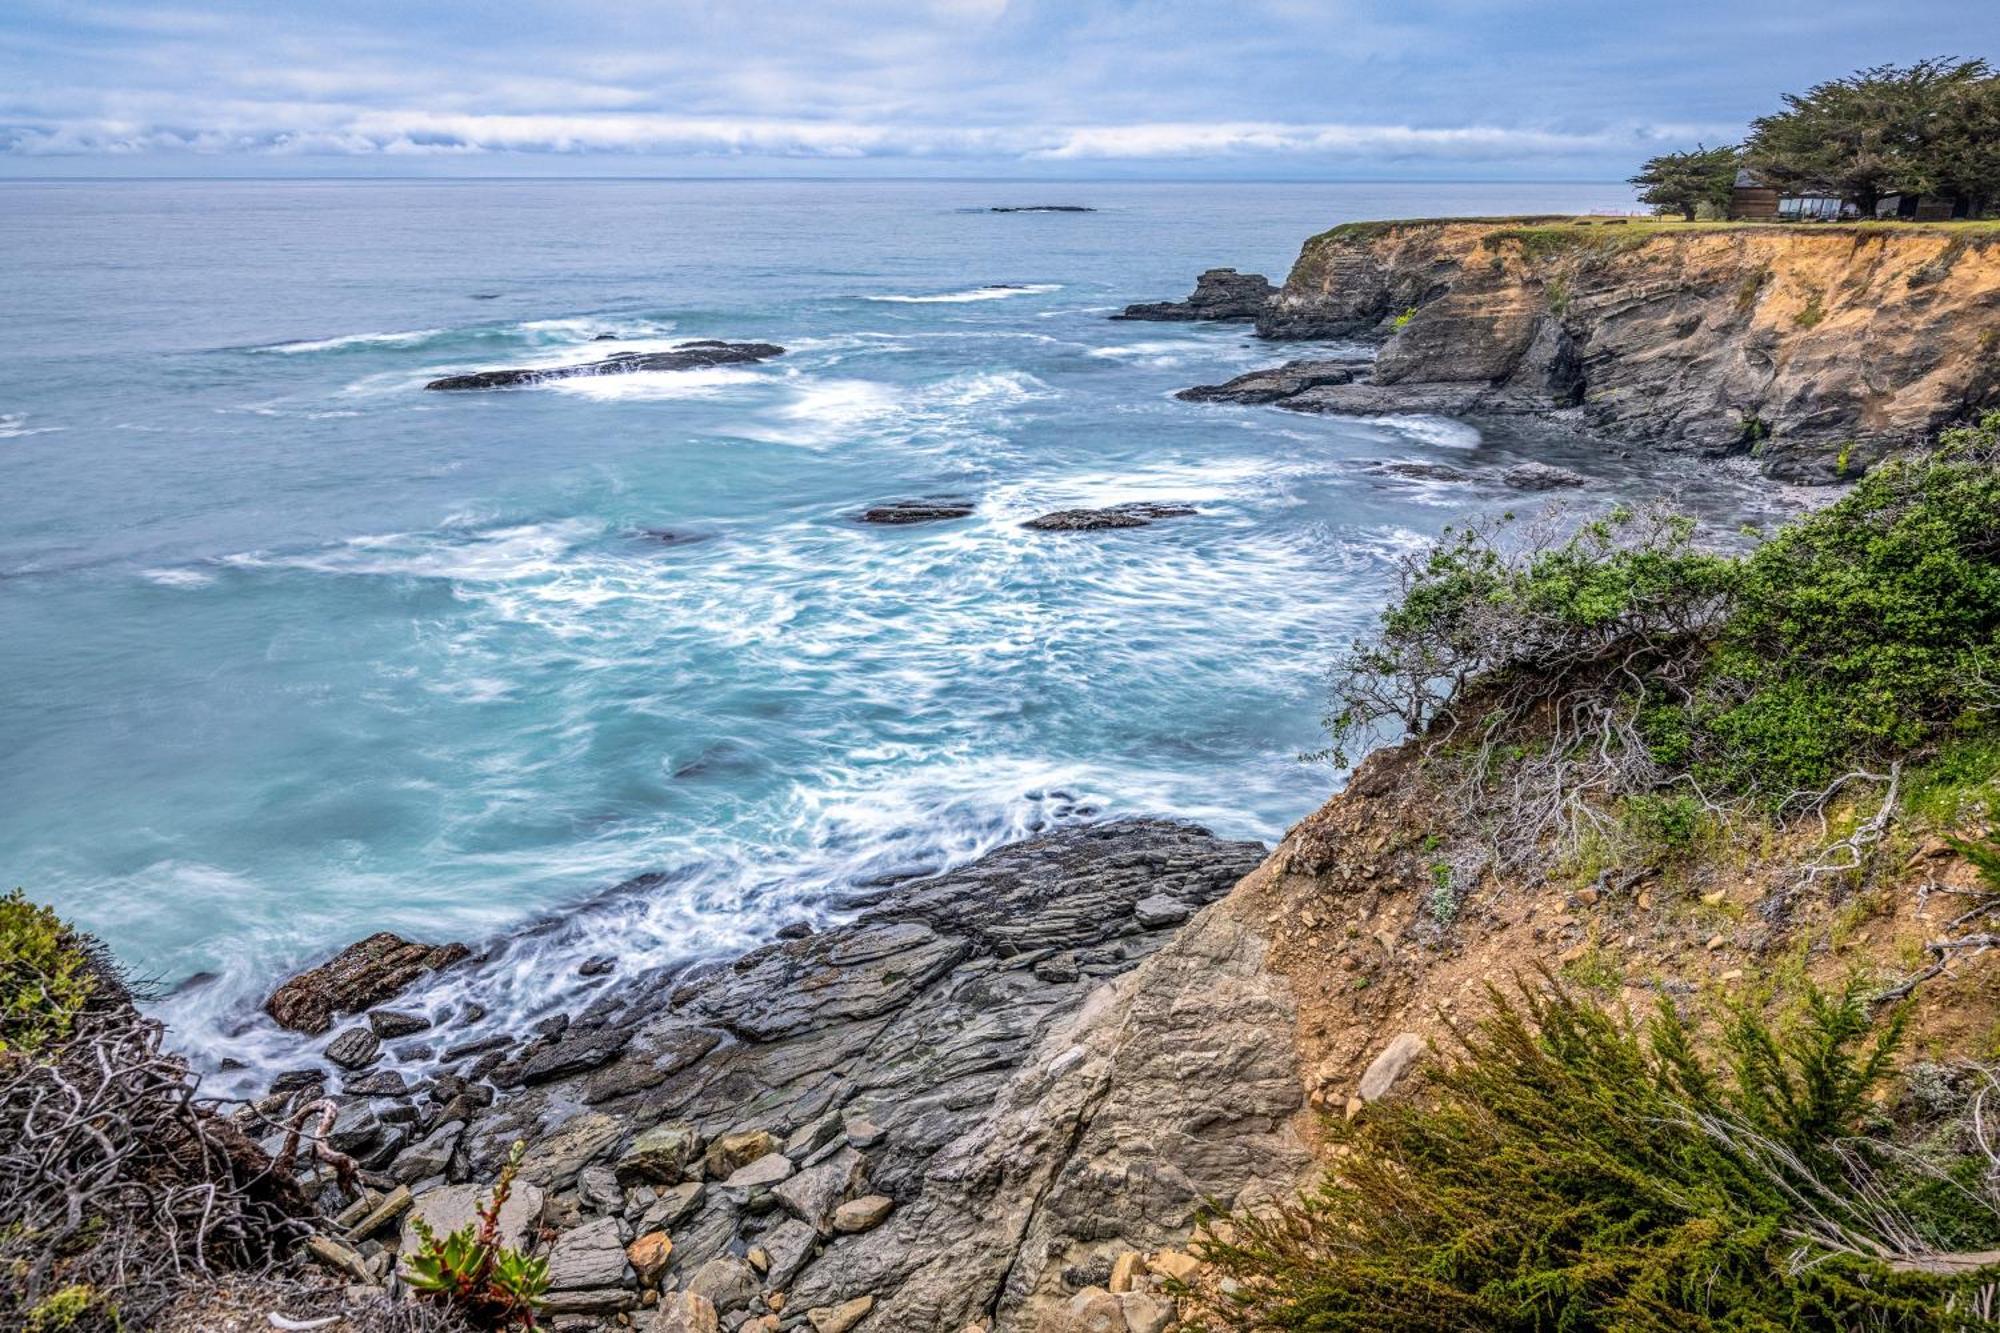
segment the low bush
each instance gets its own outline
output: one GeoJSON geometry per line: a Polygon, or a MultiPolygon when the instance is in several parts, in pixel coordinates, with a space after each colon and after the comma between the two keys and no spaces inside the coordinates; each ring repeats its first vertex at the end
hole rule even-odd
{"type": "Polygon", "coordinates": [[[18,888],[0,899],[0,1060],[30,1057],[49,1043],[67,1037],[78,1014],[92,995],[98,968],[90,951],[68,930],[52,910],[29,901],[18,888]]]}
{"type": "Polygon", "coordinates": [[[1240,1216],[1200,1254],[1233,1283],[1215,1315],[1229,1329],[1266,1330],[1934,1330],[1992,1327],[2000,1268],[1943,1261],[1945,1251],[1986,1249],[2000,1241],[2000,1207],[1984,1152],[1962,1145],[1941,1160],[1904,1150],[1886,1136],[1875,1103],[1901,1032],[1900,1010],[1873,1021],[1858,985],[1833,994],[1808,991],[1793,1017],[1774,1027],[1746,1008],[1724,1012],[1717,1057],[1701,1054],[1692,1031],[1666,1002],[1643,1027],[1542,977],[1514,998],[1495,993],[1492,1016],[1456,1038],[1457,1048],[1408,1098],[1375,1104],[1357,1121],[1328,1120],[1334,1168],[1299,1204],[1259,1216],[1240,1216]]]}
{"type": "Polygon", "coordinates": [[[404,1262],[405,1279],[418,1296],[449,1308],[477,1330],[534,1329],[536,1309],[548,1287],[547,1259],[530,1258],[498,1242],[498,1221],[519,1171],[525,1144],[516,1141],[491,1194],[480,1207],[476,1221],[441,1238],[420,1218],[412,1219],[420,1244],[404,1262]]]}
{"type": "Polygon", "coordinates": [[[1621,800],[1657,800],[1670,841],[1691,832],[1695,814],[1748,800],[1776,809],[1819,803],[1842,775],[1935,751],[1944,742],[2000,733],[2000,413],[1944,437],[1936,453],[1885,463],[1835,503],[1797,519],[1745,555],[1725,555],[1699,545],[1693,520],[1664,510],[1622,507],[1568,535],[1514,521],[1454,532],[1404,569],[1400,591],[1374,636],[1356,643],[1336,666],[1330,754],[1341,762],[1394,728],[1421,735],[1428,752],[1487,795],[1502,794],[1503,859],[1524,859],[1557,833],[1573,853],[1584,834],[1612,832],[1621,800]]]}

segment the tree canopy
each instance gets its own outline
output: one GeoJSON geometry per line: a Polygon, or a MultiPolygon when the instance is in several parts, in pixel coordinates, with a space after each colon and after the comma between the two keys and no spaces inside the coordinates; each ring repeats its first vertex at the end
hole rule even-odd
{"type": "Polygon", "coordinates": [[[1718,216],[1726,213],[1740,160],[1740,150],[1734,145],[1712,148],[1699,145],[1693,152],[1672,152],[1649,159],[1638,175],[1631,177],[1629,183],[1643,187],[1639,198],[1663,215],[1677,213],[1692,222],[1703,204],[1709,204],[1718,216]]]}

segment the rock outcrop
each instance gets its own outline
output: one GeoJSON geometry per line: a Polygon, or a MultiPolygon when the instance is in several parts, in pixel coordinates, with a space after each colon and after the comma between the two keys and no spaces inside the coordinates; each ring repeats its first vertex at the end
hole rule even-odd
{"type": "MultiPolygon", "coordinates": [[[[440,1073],[424,1098],[342,1105],[354,1150],[386,1178],[408,1182],[424,1216],[463,1208],[461,1181],[490,1179],[515,1138],[529,1143],[522,1178],[553,1242],[559,1311],[582,1321],[653,1303],[685,1320],[683,1291],[715,1307],[724,1326],[780,1326],[958,1330],[984,1319],[999,1333],[1030,1333],[1063,1314],[1081,1290],[1106,1283],[1121,1253],[1183,1245],[1204,1200],[1248,1203],[1299,1184],[1308,1162],[1297,1122],[1304,1100],[1288,986],[1264,966],[1266,931],[1250,902],[1222,896],[1263,858],[1263,849],[1172,822],[1132,819],[1074,826],[1002,849],[954,872],[892,885],[852,924],[789,938],[574,1019],[554,1044],[599,1026],[627,1033],[616,1057],[596,1067],[501,1096],[463,1131],[446,1116],[465,1113],[476,1060],[440,1073]]],[[[488,1078],[509,1085],[531,1048],[486,1052],[488,1078]]]]}
{"type": "Polygon", "coordinates": [[[1290,361],[1279,366],[1247,372],[1218,385],[1197,386],[1179,391],[1175,396],[1183,401],[1245,404],[1266,404],[1280,401],[1323,385],[1346,385],[1368,370],[1367,361],[1318,359],[1290,361]]]}
{"type": "Polygon", "coordinates": [[[974,502],[965,498],[948,496],[888,501],[868,508],[857,516],[859,522],[882,525],[903,525],[951,520],[970,516],[975,510],[974,502]]]}
{"type": "Polygon", "coordinates": [[[1262,274],[1241,274],[1232,268],[1217,268],[1202,273],[1191,296],[1182,301],[1133,304],[1111,319],[1153,321],[1257,320],[1277,291],[1262,274]]]}
{"type": "Polygon", "coordinates": [[[1155,502],[1130,502],[1101,508],[1083,508],[1054,511],[1023,523],[1024,528],[1039,531],[1085,531],[1146,526],[1159,519],[1195,515],[1198,511],[1189,505],[1155,502]]]}
{"type": "Polygon", "coordinates": [[[266,1001],[265,1011],[281,1026],[312,1035],[329,1031],[335,1014],[359,1012],[394,997],[426,973],[466,959],[471,951],[464,944],[423,944],[406,940],[388,932],[381,932],[353,944],[326,963],[295,976],[281,984],[266,1001]]]}
{"type": "Polygon", "coordinates": [[[1372,375],[1304,388],[1279,405],[1302,411],[1471,415],[1566,412],[1584,430],[1665,449],[1757,453],[1773,476],[1796,481],[1836,481],[2000,400],[2000,234],[1943,225],[1791,226],[1681,225],[1545,217],[1497,222],[1366,223],[1338,227],[1307,242],[1284,287],[1259,318],[1258,332],[1268,338],[1385,338],[1372,375]]]}
{"type": "Polygon", "coordinates": [[[551,381],[578,377],[646,371],[673,371],[760,362],[784,354],[783,347],[764,343],[731,343],[714,340],[699,340],[679,345],[665,352],[622,352],[605,359],[576,365],[498,369],[442,377],[425,385],[429,390],[475,390],[530,386],[551,381]]]}

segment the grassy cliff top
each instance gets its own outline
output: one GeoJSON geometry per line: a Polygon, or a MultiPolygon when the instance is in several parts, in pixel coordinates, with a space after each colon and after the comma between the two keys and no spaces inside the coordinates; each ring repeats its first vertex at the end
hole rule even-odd
{"type": "Polygon", "coordinates": [[[1982,240],[2000,236],[2000,219],[1920,222],[1876,220],[1872,221],[1816,222],[1684,221],[1666,218],[1559,215],[1523,215],[1507,217],[1448,217],[1363,221],[1340,224],[1314,236],[1308,244],[1366,240],[1406,229],[1457,225],[1491,227],[1500,235],[1521,238],[1577,235],[1578,229],[1604,229],[1607,234],[1634,237],[1690,233],[1753,232],[1818,236],[1827,234],[1864,235],[1931,234],[1982,240]]]}

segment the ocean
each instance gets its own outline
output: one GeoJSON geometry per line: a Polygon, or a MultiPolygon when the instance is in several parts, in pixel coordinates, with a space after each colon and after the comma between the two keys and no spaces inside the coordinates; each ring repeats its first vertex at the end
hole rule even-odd
{"type": "Polygon", "coordinates": [[[1533,449],[1445,419],[1338,419],[1174,401],[1172,391],[1327,348],[1256,342],[1245,326],[1111,322],[1124,303],[1182,297],[1207,266],[1283,274],[1308,234],[1354,218],[1629,208],[1625,186],[686,181],[156,182],[0,183],[0,874],[64,912],[157,986],[177,1043],[230,1087],[300,1060],[308,1045],[257,1013],[277,979],[374,930],[472,942],[494,954],[468,981],[503,1028],[559,1010],[580,958],[613,954],[622,973],[752,946],[791,921],[836,919],[870,880],[956,864],[1063,819],[1162,813],[1268,842],[1337,788],[1339,772],[1299,758],[1321,746],[1328,662],[1379,610],[1400,559],[1468,517],[1536,503],[1492,479],[1532,452],[1592,476],[1573,504],[1674,492],[1732,523],[1772,501],[1728,469],[1641,461],[1571,443],[1533,449]],[[767,364],[573,379],[530,389],[444,395],[421,386],[450,371],[571,362],[699,338],[775,341],[789,350],[767,364]],[[1023,530],[1041,511],[1140,500],[1188,502],[1198,515],[1081,535],[1023,530]],[[938,493],[977,501],[969,519],[886,529],[854,521],[868,504],[938,493]],[[1452,462],[1484,479],[1461,485],[1380,474],[1380,459],[1452,462]],[[993,206],[1084,204],[1091,213],[992,213],[993,206]]]}

